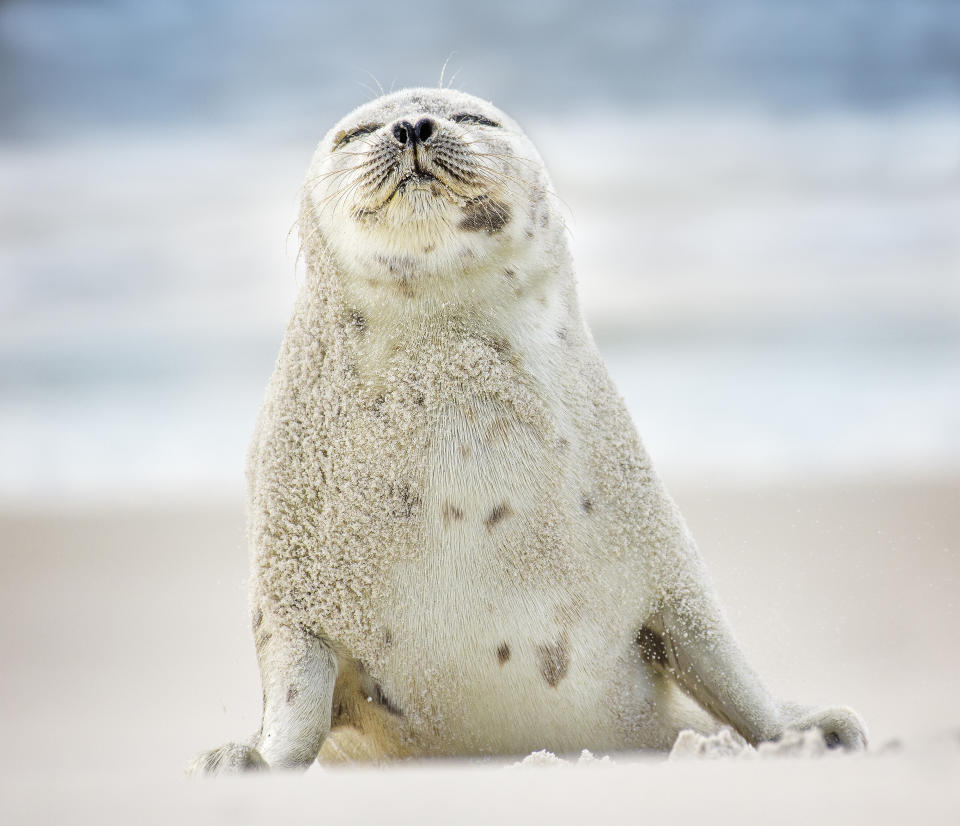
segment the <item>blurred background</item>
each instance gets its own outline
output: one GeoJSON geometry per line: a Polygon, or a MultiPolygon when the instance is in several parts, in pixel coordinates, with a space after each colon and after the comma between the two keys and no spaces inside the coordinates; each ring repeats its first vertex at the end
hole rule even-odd
{"type": "Polygon", "coordinates": [[[443,65],[456,86],[495,102],[520,120],[540,148],[565,207],[585,312],[655,459],[669,477],[953,472],[960,454],[960,5],[940,0],[760,0],[602,3],[420,2],[415,13],[397,3],[249,2],[73,2],[6,0],[0,11],[0,500],[65,502],[241,491],[245,445],[297,286],[296,196],[313,147],[332,122],[379,90],[438,83],[443,65]]]}
{"type": "MultiPolygon", "coordinates": [[[[97,766],[139,751],[145,697],[150,698],[154,761],[177,769],[190,752],[256,727],[259,693],[244,614],[243,465],[249,435],[298,285],[297,192],[315,144],[336,119],[386,89],[446,82],[495,102],[521,122],[542,152],[564,205],[585,314],[657,466],[685,510],[750,650],[776,687],[811,700],[850,699],[886,737],[955,720],[957,558],[960,448],[960,4],[946,0],[670,0],[608,2],[332,2],[0,0],[0,555],[5,626],[30,629],[3,641],[10,754],[29,753],[39,713],[61,732],[68,726],[97,766]],[[902,662],[937,664],[921,695],[902,662]]],[[[76,755],[67,747],[51,760],[67,767],[76,755]]]]}

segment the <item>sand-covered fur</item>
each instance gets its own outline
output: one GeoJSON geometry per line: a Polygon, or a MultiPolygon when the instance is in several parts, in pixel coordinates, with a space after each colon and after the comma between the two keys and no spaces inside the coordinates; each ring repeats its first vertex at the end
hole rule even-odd
{"type": "Polygon", "coordinates": [[[865,746],[864,726],[849,709],[815,712],[775,702],[742,657],[684,521],[658,480],[581,317],[564,231],[541,160],[518,126],[490,104],[451,90],[417,90],[388,95],[349,114],[320,142],[304,187],[300,224],[307,273],[269,386],[249,457],[249,529],[253,561],[252,615],[264,689],[264,724],[250,745],[231,745],[196,758],[197,772],[308,765],[314,759],[380,759],[393,756],[595,751],[641,748],[668,749],[684,727],[709,732],[726,723],[752,743],[779,738],[787,727],[822,727],[828,745],[865,746]]]}

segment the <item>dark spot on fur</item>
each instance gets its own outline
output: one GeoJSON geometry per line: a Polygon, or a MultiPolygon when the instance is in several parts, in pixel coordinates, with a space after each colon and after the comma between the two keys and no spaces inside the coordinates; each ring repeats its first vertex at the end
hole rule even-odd
{"type": "Polygon", "coordinates": [[[435,244],[430,244],[426,246],[422,248],[422,250],[424,254],[428,254],[435,250],[435,244]]]}
{"type": "Polygon", "coordinates": [[[828,749],[836,749],[842,745],[841,739],[838,733],[834,732],[824,732],[824,740],[828,749]]]}
{"type": "Polygon", "coordinates": [[[408,277],[404,276],[395,281],[395,286],[402,296],[409,299],[415,297],[416,293],[412,286],[408,277]]]}
{"type": "Polygon", "coordinates": [[[252,627],[255,632],[261,626],[263,619],[263,612],[258,608],[255,613],[253,617],[252,627]]]}
{"type": "Polygon", "coordinates": [[[502,354],[508,352],[511,348],[510,342],[506,339],[502,337],[492,337],[489,341],[490,345],[498,354],[502,354]]]}
{"type": "Polygon", "coordinates": [[[485,443],[490,444],[497,442],[502,442],[508,440],[511,420],[501,416],[494,419],[486,429],[484,435],[484,439],[485,443]]]}
{"type": "Polygon", "coordinates": [[[525,232],[526,237],[529,239],[534,239],[535,235],[532,229],[527,229],[525,232]]]}
{"type": "Polygon", "coordinates": [[[511,210],[509,206],[485,196],[481,196],[467,202],[463,207],[464,215],[458,226],[460,230],[476,232],[483,231],[491,235],[501,231],[511,219],[511,210]]]}
{"type": "Polygon", "coordinates": [[[558,329],[556,334],[559,340],[566,341],[568,337],[568,331],[566,327],[562,327],[558,329]]]}
{"type": "Polygon", "coordinates": [[[400,518],[410,518],[422,503],[421,497],[415,492],[411,488],[408,482],[401,483],[391,483],[389,487],[389,494],[394,503],[391,511],[394,516],[400,518]]]}
{"type": "Polygon", "coordinates": [[[471,455],[472,451],[472,447],[468,444],[464,443],[465,444],[461,444],[460,451],[463,458],[467,458],[471,455]]]}
{"type": "Polygon", "coordinates": [[[418,406],[425,406],[425,394],[421,391],[417,391],[413,397],[414,404],[418,406]]]}
{"type": "Polygon", "coordinates": [[[381,266],[385,266],[391,274],[395,274],[407,272],[412,268],[413,263],[411,258],[407,256],[377,255],[376,260],[381,266]]]}
{"type": "Polygon", "coordinates": [[[390,713],[397,716],[402,716],[402,712],[399,707],[393,704],[383,691],[378,682],[374,687],[372,698],[375,703],[384,708],[390,713]]]}
{"type": "Polygon", "coordinates": [[[393,647],[393,638],[392,633],[390,629],[385,629],[384,634],[384,643],[386,647],[393,647]]]}
{"type": "Polygon", "coordinates": [[[443,518],[445,523],[449,523],[451,521],[461,521],[464,517],[464,513],[462,509],[453,505],[449,502],[444,502],[442,510],[443,518]]]}
{"type": "Polygon", "coordinates": [[[661,635],[647,626],[642,626],[638,632],[636,638],[642,660],[649,664],[663,666],[667,664],[667,653],[665,644],[661,635]]]}
{"type": "Polygon", "coordinates": [[[538,654],[540,662],[540,672],[549,686],[555,688],[566,675],[569,667],[569,648],[566,638],[562,636],[553,645],[538,645],[538,654]]]}
{"type": "Polygon", "coordinates": [[[495,526],[504,519],[510,516],[514,513],[508,504],[502,503],[493,508],[487,517],[484,522],[488,530],[492,531],[495,526]]]}
{"type": "Polygon", "coordinates": [[[363,314],[355,309],[350,311],[350,321],[354,328],[361,334],[366,331],[366,320],[363,314]]]}
{"type": "Polygon", "coordinates": [[[501,666],[505,664],[511,658],[511,651],[509,645],[505,642],[498,647],[496,652],[498,661],[501,666]]]}
{"type": "Polygon", "coordinates": [[[516,271],[512,268],[504,268],[504,276],[508,279],[513,279],[516,275],[516,271]]]}
{"type": "Polygon", "coordinates": [[[384,394],[379,394],[373,399],[371,407],[373,414],[378,417],[384,417],[383,408],[385,404],[385,398],[384,394]]]}
{"type": "Polygon", "coordinates": [[[287,704],[293,703],[296,699],[300,691],[294,686],[290,686],[287,691],[286,700],[287,704]]]}
{"type": "Polygon", "coordinates": [[[581,507],[585,513],[590,514],[594,512],[595,507],[593,501],[589,497],[585,496],[581,499],[581,507]]]}
{"type": "Polygon", "coordinates": [[[556,442],[558,449],[562,450],[566,450],[569,446],[569,440],[564,437],[559,437],[556,442]]]}

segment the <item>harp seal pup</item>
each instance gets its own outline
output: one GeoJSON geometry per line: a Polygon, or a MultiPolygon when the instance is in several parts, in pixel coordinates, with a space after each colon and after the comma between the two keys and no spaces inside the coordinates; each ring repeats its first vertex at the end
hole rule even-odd
{"type": "Polygon", "coordinates": [[[379,760],[391,757],[520,754],[543,748],[559,752],[670,748],[680,731],[730,725],[751,743],[779,738],[787,728],[820,728],[829,744],[859,750],[867,743],[862,721],[846,707],[816,710],[780,703],[770,695],[739,649],[690,533],[658,479],[581,316],[564,226],[550,199],[551,184],[536,150],[515,122],[488,102],[448,89],[413,89],[387,95],[348,114],[323,138],[308,169],[299,222],[307,272],[271,378],[249,455],[249,536],[252,548],[252,622],[263,687],[262,727],[249,743],[232,743],[196,757],[189,770],[200,775],[270,767],[303,768],[315,761],[379,760]]]}

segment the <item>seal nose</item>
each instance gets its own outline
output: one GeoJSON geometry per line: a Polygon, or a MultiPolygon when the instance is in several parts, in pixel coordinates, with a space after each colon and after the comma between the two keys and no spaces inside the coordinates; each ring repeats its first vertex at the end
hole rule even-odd
{"type": "Polygon", "coordinates": [[[393,136],[401,146],[405,146],[409,143],[411,147],[419,143],[423,143],[427,141],[433,133],[435,124],[433,120],[428,117],[423,117],[414,125],[406,120],[399,121],[394,126],[392,130],[393,136]]]}
{"type": "Polygon", "coordinates": [[[422,143],[426,142],[433,133],[434,129],[434,122],[428,117],[424,117],[418,121],[415,127],[415,133],[418,140],[422,143]]]}
{"type": "Polygon", "coordinates": [[[413,135],[413,127],[409,122],[404,120],[396,123],[392,129],[392,133],[396,140],[402,145],[406,145],[408,141],[413,135]]]}

